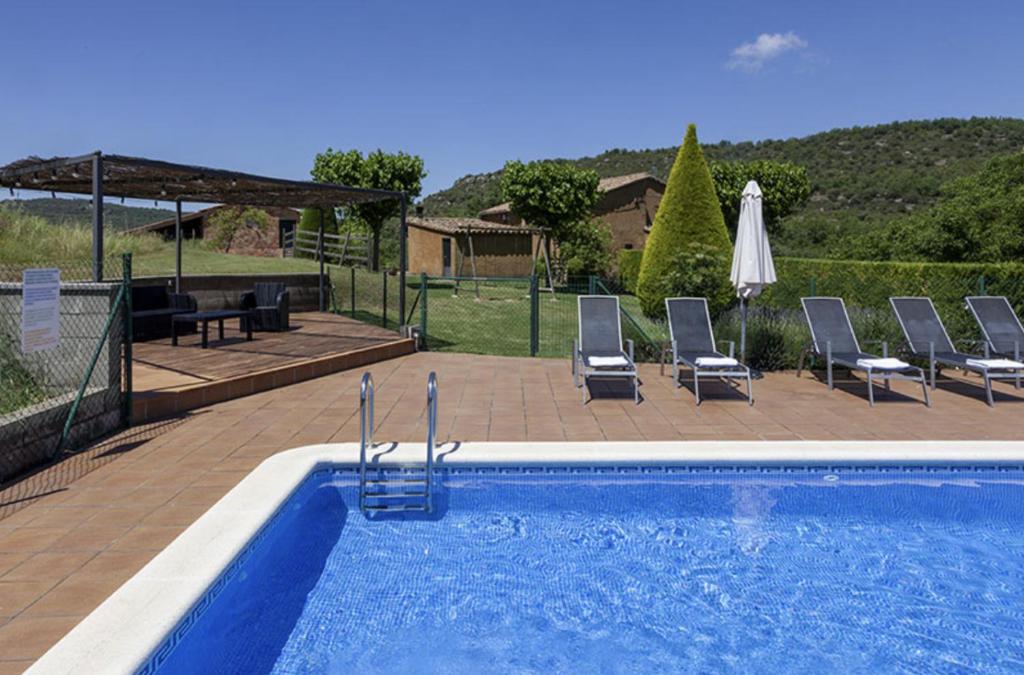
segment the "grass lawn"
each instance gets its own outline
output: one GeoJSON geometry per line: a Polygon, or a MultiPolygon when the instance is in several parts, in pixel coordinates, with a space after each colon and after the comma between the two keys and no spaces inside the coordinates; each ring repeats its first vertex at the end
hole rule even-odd
{"type": "MultiPolygon", "coordinates": [[[[430,280],[427,290],[427,343],[430,350],[517,356],[529,356],[530,322],[529,283],[525,280],[492,280],[480,283],[480,298],[476,296],[474,282],[463,282],[456,296],[454,283],[446,280],[430,280]]],[[[577,292],[539,293],[539,356],[565,357],[570,354],[573,339],[577,336],[577,292]]],[[[379,275],[357,270],[355,275],[356,291],[356,311],[351,315],[352,275],[348,270],[332,270],[337,306],[341,312],[371,323],[382,323],[382,283],[379,275]]],[[[664,327],[643,317],[635,296],[619,295],[623,310],[623,330],[625,338],[634,338],[640,351],[646,342],[633,320],[649,339],[655,341],[667,339],[664,327]]],[[[422,315],[419,279],[410,277],[407,292],[409,323],[420,324],[422,315]]],[[[391,277],[388,289],[388,327],[397,328],[398,280],[391,277]]]]}
{"type": "MultiPolygon", "coordinates": [[[[482,282],[478,300],[473,282],[464,283],[456,297],[451,281],[432,281],[426,297],[428,347],[435,350],[502,355],[530,355],[530,313],[529,282],[524,280],[482,282]]],[[[63,279],[88,279],[91,273],[91,232],[86,228],[59,227],[18,213],[0,212],[0,244],[9,243],[0,247],[0,277],[20,278],[20,271],[26,267],[60,265],[63,279]]],[[[398,278],[388,277],[386,322],[382,299],[384,280],[379,273],[328,267],[334,288],[332,306],[361,320],[398,328],[398,278]],[[355,312],[353,308],[353,278],[355,282],[355,312]]],[[[202,241],[185,241],[182,253],[182,270],[185,275],[230,274],[316,273],[320,266],[311,259],[246,256],[211,251],[202,241]]],[[[105,240],[105,275],[109,280],[121,277],[121,253],[132,251],[134,277],[174,274],[175,244],[150,236],[136,236],[110,232],[105,240]]],[[[539,354],[543,356],[566,357],[577,333],[576,292],[565,291],[539,294],[539,354]]],[[[635,339],[642,355],[644,346],[665,337],[663,328],[643,318],[635,297],[622,295],[624,337],[635,339]]],[[[407,322],[420,324],[422,303],[418,303],[419,277],[409,277],[407,289],[407,322]]],[[[577,289],[585,293],[586,282],[577,289]]]]}
{"type": "MultiPolygon", "coordinates": [[[[182,274],[262,274],[285,273],[316,273],[319,265],[313,260],[293,258],[263,257],[228,254],[208,250],[197,243],[187,242],[183,245],[182,260],[182,274]]],[[[175,253],[173,243],[157,250],[133,255],[133,276],[143,276],[173,274],[175,269],[175,253]]]]}

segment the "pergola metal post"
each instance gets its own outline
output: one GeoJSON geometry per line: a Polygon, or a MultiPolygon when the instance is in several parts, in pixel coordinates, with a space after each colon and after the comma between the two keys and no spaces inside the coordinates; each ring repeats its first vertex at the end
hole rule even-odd
{"type": "Polygon", "coordinates": [[[101,153],[97,152],[92,159],[92,202],[93,208],[92,215],[93,235],[92,239],[93,269],[93,280],[100,283],[103,279],[103,226],[103,159],[101,153]]]}
{"type": "Polygon", "coordinates": [[[318,232],[317,253],[319,264],[319,278],[318,282],[319,300],[319,311],[323,312],[326,311],[324,275],[324,243],[325,213],[324,208],[320,207],[319,212],[320,216],[319,221],[318,232]]]}
{"type": "Polygon", "coordinates": [[[403,192],[400,199],[400,240],[399,263],[399,325],[401,330],[405,323],[406,319],[406,280],[407,258],[407,238],[408,234],[407,217],[407,195],[403,192]]]}
{"type": "Polygon", "coordinates": [[[175,230],[175,293],[181,293],[182,261],[182,214],[181,201],[176,199],[175,230]]]}

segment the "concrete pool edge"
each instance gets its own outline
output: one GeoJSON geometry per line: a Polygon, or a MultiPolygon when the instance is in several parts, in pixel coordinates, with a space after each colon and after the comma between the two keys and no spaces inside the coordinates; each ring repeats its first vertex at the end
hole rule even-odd
{"type": "MultiPolygon", "coordinates": [[[[32,673],[133,672],[140,669],[286,501],[310,474],[323,467],[350,467],[358,463],[358,443],[310,445],[281,453],[266,459],[143,568],[102,603],[27,671],[32,673]]],[[[987,441],[841,442],[804,441],[784,442],[752,441],[748,442],[448,443],[437,448],[438,466],[632,465],[697,464],[705,465],[942,464],[1024,464],[1024,442],[987,441]]],[[[405,443],[396,445],[382,444],[371,453],[381,467],[422,461],[424,449],[422,443],[405,443]]]]}

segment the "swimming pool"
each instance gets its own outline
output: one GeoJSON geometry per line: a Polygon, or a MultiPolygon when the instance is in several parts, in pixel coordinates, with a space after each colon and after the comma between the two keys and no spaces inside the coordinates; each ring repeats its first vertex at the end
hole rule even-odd
{"type": "MultiPolygon", "coordinates": [[[[592,671],[615,672],[755,670],[1021,670],[1024,662],[1024,462],[1003,462],[1014,452],[975,450],[975,462],[938,461],[955,451],[934,445],[920,451],[933,460],[893,462],[844,462],[842,450],[813,463],[777,450],[774,461],[722,463],[728,453],[711,463],[689,448],[689,462],[665,460],[679,449],[647,447],[645,461],[622,462],[626,449],[581,448],[572,464],[478,466],[454,463],[440,470],[437,512],[428,518],[366,518],[358,511],[358,485],[354,469],[309,457],[295,484],[199,593],[135,667],[160,672],[350,672],[413,671],[480,672],[592,671]]],[[[195,554],[237,528],[205,522],[179,554],[202,565],[195,554]]],[[[139,584],[153,588],[148,610],[156,611],[174,583],[158,561],[139,584]]],[[[149,617],[123,589],[96,613],[109,615],[132,606],[137,622],[149,617]]],[[[244,530],[240,501],[215,506],[244,530]]],[[[253,497],[273,481],[268,471],[262,480],[238,488],[253,497]]]]}

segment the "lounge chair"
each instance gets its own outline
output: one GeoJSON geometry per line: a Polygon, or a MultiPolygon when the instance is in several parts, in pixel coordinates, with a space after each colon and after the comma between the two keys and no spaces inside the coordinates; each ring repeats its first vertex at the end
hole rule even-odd
{"type": "Polygon", "coordinates": [[[1019,362],[1024,348],[1024,330],[1019,319],[1005,296],[974,296],[965,298],[967,305],[982,331],[984,338],[985,356],[997,355],[1007,357],[1019,362]]]}
{"type": "Polygon", "coordinates": [[[729,340],[729,356],[717,351],[706,298],[695,298],[669,298],[665,300],[671,341],[672,359],[672,378],[677,387],[682,387],[679,365],[683,365],[692,371],[694,388],[697,405],[701,403],[700,378],[722,379],[731,384],[735,378],[746,379],[748,404],[753,405],[751,372],[747,366],[741,364],[734,358],[735,344],[729,340]]]}
{"type": "Polygon", "coordinates": [[[251,323],[252,330],[285,331],[289,330],[289,294],[284,283],[274,282],[262,282],[254,284],[254,290],[241,295],[240,308],[251,312],[250,318],[244,320],[251,323]]]}
{"type": "Polygon", "coordinates": [[[889,299],[904,334],[911,356],[928,360],[930,385],[933,390],[936,386],[936,371],[939,364],[980,374],[983,378],[988,406],[994,406],[991,381],[995,379],[1014,379],[1019,389],[1021,372],[1024,364],[1003,359],[992,359],[958,351],[949,336],[930,298],[924,297],[894,297],[889,299]]]}
{"type": "Polygon", "coordinates": [[[587,403],[587,385],[589,377],[628,378],[632,380],[635,402],[639,404],[638,375],[634,360],[634,345],[632,340],[626,340],[627,351],[623,350],[618,296],[586,295],[578,297],[578,315],[579,337],[573,341],[573,355],[572,368],[574,384],[582,389],[582,401],[587,403]]]}
{"type": "Polygon", "coordinates": [[[833,369],[834,365],[865,372],[867,377],[869,404],[874,407],[874,380],[879,379],[889,388],[891,380],[905,380],[921,383],[925,405],[931,407],[926,379],[923,370],[894,358],[888,358],[888,344],[882,341],[883,354],[882,358],[862,351],[854,333],[844,302],[841,298],[823,297],[800,298],[812,337],[812,345],[801,355],[797,376],[801,374],[805,356],[809,352],[826,359],[828,390],[834,389],[833,369]]]}
{"type": "MultiPolygon", "coordinates": [[[[1021,363],[1021,356],[1024,349],[1024,330],[1019,319],[1005,296],[973,296],[965,298],[967,305],[983,333],[984,357],[988,358],[994,355],[1003,357],[1016,363],[1021,363]]],[[[1020,377],[1015,377],[1015,387],[1019,389],[1021,385],[1020,377]]]]}

